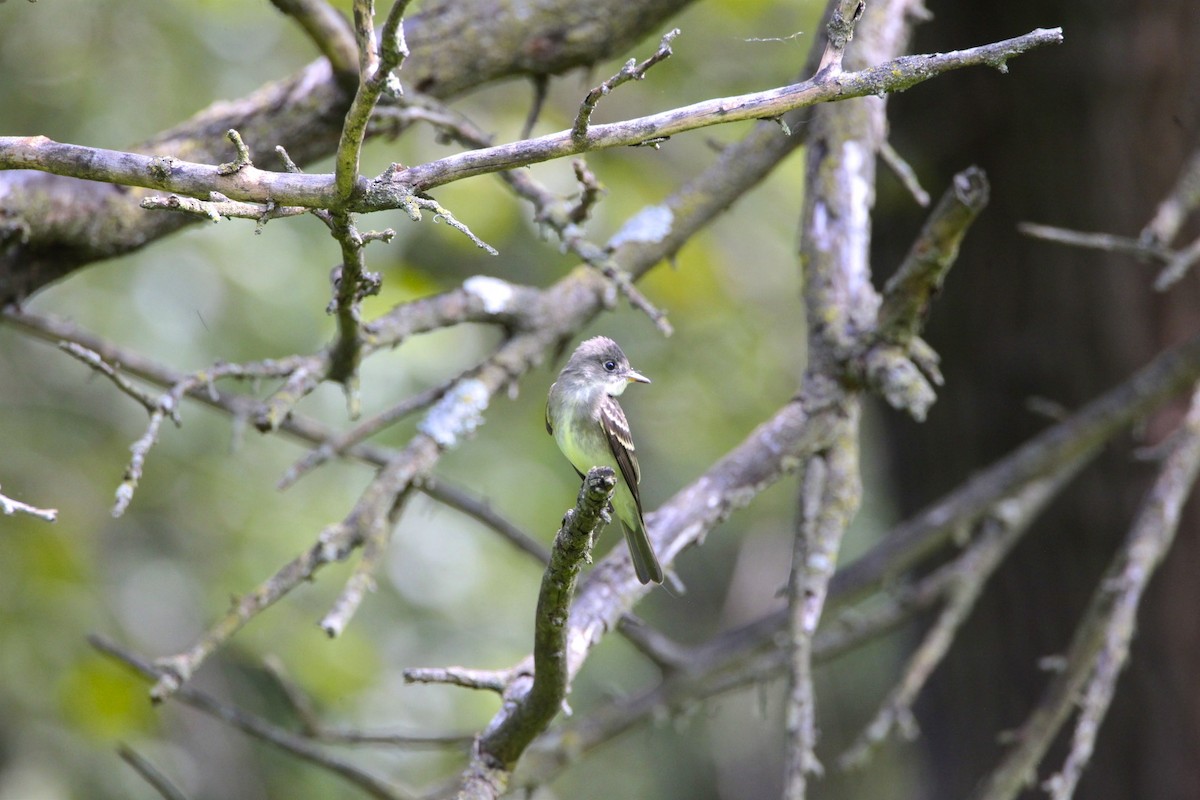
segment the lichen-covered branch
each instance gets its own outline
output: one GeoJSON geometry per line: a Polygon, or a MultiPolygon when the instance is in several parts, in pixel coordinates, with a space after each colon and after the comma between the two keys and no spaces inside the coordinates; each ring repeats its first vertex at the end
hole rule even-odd
{"type": "MultiPolygon", "coordinates": [[[[570,130],[518,142],[466,152],[412,167],[390,170],[385,179],[361,187],[346,208],[357,213],[400,208],[408,195],[476,175],[498,172],[594,150],[633,145],[717,124],[779,117],[791,111],[821,103],[900,91],[951,70],[982,65],[1001,67],[1007,60],[1030,49],[1062,41],[1061,29],[1037,30],[1012,39],[949,53],[902,57],[854,72],[816,78],[763,92],[711,100],[631,120],[590,126],[585,137],[574,137],[570,130]]],[[[205,198],[215,191],[233,200],[326,209],[338,203],[338,188],[333,175],[268,172],[250,166],[230,175],[219,174],[217,166],[167,157],[155,157],[54,142],[44,137],[0,137],[0,169],[32,169],[96,181],[148,188],[205,198]]]]}
{"type": "Polygon", "coordinates": [[[929,312],[931,301],[940,291],[947,273],[957,256],[959,247],[970,225],[988,203],[989,187],[985,173],[975,166],[954,175],[950,186],[934,208],[904,261],[884,288],[882,305],[879,312],[879,334],[885,341],[905,347],[916,337],[929,312]]]}
{"type": "MultiPolygon", "coordinates": [[[[405,65],[405,79],[420,92],[443,100],[502,79],[524,74],[549,75],[593,64],[635,43],[692,0],[648,0],[634,4],[621,0],[542,0],[534,8],[491,0],[429,0],[404,25],[411,54],[405,65]],[[583,35],[562,36],[564,31],[587,32],[583,35]]],[[[8,216],[0,221],[0,305],[30,296],[38,289],[87,264],[136,250],[191,223],[185,215],[148,215],[138,206],[145,193],[118,186],[23,172],[0,173],[0,190],[8,216]]],[[[349,48],[341,38],[335,60],[317,59],[291,76],[269,84],[243,98],[218,102],[175,127],[127,150],[158,157],[161,169],[169,172],[175,160],[214,164],[221,160],[228,129],[241,130],[256,162],[274,163],[276,147],[283,147],[302,166],[334,154],[343,127],[342,122],[357,86],[357,59],[351,31],[349,48]]]]}
{"type": "Polygon", "coordinates": [[[459,797],[465,800],[491,800],[503,792],[514,765],[533,739],[546,729],[565,701],[571,676],[567,655],[567,624],[578,578],[597,534],[607,522],[605,510],[616,484],[616,473],[609,467],[592,468],[584,479],[575,508],[568,512],[555,538],[550,560],[542,579],[535,619],[532,675],[518,674],[504,691],[504,705],[476,742],[470,763],[464,773],[459,797]]]}

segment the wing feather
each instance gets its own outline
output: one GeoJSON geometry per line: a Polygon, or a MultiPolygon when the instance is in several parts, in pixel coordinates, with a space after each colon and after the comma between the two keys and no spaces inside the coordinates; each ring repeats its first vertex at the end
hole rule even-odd
{"type": "Polygon", "coordinates": [[[611,451],[620,470],[622,479],[629,488],[636,504],[639,517],[644,516],[639,492],[640,470],[635,449],[625,414],[616,400],[606,395],[600,406],[600,422],[611,451]]]}

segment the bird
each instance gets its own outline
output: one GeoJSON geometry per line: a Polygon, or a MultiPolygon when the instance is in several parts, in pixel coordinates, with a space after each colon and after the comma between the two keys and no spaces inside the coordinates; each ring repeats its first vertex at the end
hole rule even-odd
{"type": "Polygon", "coordinates": [[[549,391],[546,409],[546,429],[581,478],[594,466],[610,467],[618,477],[611,504],[622,525],[638,579],[643,583],[663,583],[664,575],[647,533],[639,489],[640,469],[626,416],[617,400],[631,382],[650,384],[649,379],[632,368],[628,359],[616,342],[604,335],[584,340],[573,353],[549,391]]]}

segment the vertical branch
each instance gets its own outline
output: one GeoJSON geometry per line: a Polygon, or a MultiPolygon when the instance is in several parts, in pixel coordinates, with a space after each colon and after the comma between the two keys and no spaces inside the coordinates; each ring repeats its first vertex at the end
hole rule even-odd
{"type": "Polygon", "coordinates": [[[861,500],[861,486],[858,461],[858,403],[848,399],[844,405],[845,414],[830,449],[808,461],[802,483],[799,518],[788,587],[788,659],[789,694],[785,723],[787,741],[784,796],[786,800],[804,800],[808,775],[821,775],[822,769],[814,751],[816,745],[815,698],[812,683],[813,638],[822,614],[830,580],[834,571],[843,534],[856,514],[861,500]]]}
{"type": "Polygon", "coordinates": [[[604,511],[611,498],[616,480],[615,471],[606,467],[596,467],[589,471],[581,487],[575,508],[568,511],[556,536],[549,564],[543,576],[536,610],[532,676],[522,675],[509,683],[504,692],[504,706],[477,741],[458,796],[467,800],[492,800],[504,792],[513,767],[533,739],[545,730],[564,703],[570,679],[567,636],[571,605],[581,569],[589,555],[596,533],[605,524],[604,511]]]}
{"type": "Polygon", "coordinates": [[[341,246],[342,262],[336,273],[332,311],[337,316],[338,336],[330,352],[330,378],[342,382],[346,390],[352,417],[357,415],[357,369],[361,354],[361,340],[359,328],[360,304],[363,298],[379,291],[379,278],[367,272],[364,254],[365,238],[355,227],[353,215],[346,210],[358,183],[361,151],[369,121],[384,90],[392,85],[395,92],[399,93],[399,83],[393,84],[392,71],[400,67],[408,53],[401,21],[409,0],[396,0],[377,41],[374,26],[374,0],[356,0],[354,4],[354,22],[359,51],[359,85],[345,118],[335,158],[335,177],[336,201],[330,213],[330,229],[341,246]]]}
{"type": "MultiPolygon", "coordinates": [[[[870,219],[874,199],[875,157],[885,138],[884,99],[873,96],[814,108],[809,132],[800,253],[808,334],[808,363],[799,398],[809,413],[832,409],[838,421],[830,446],[807,462],[788,595],[789,640],[788,704],[785,710],[787,745],[784,797],[788,800],[805,799],[808,775],[819,774],[820,766],[815,753],[817,729],[811,667],[812,638],[820,619],[844,532],[858,510],[861,494],[858,462],[860,399],[849,378],[850,364],[874,337],[880,299],[872,284],[869,267],[870,219]]],[[[883,60],[896,54],[907,40],[906,0],[879,3],[851,57],[883,60]]],[[[835,0],[827,30],[828,42],[818,70],[841,71],[844,54],[865,7],[860,1],[835,0]]]]}

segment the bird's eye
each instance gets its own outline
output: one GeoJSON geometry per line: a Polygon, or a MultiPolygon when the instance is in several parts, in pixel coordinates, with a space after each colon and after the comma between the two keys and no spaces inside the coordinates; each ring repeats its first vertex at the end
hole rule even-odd
{"type": "Polygon", "coordinates": [[[617,365],[615,361],[610,359],[610,360],[605,361],[603,365],[607,372],[611,372],[616,371],[617,365]]]}

